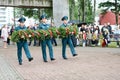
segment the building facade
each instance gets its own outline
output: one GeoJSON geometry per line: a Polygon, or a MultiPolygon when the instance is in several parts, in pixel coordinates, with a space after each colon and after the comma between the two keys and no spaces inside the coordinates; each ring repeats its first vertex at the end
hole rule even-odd
{"type": "MultiPolygon", "coordinates": [[[[112,25],[116,25],[116,18],[115,13],[114,13],[110,11],[106,12],[105,14],[101,14],[100,17],[99,23],[100,25],[104,25],[106,23],[110,23],[112,25]]],[[[118,24],[120,24],[120,16],[118,16],[118,24]]]]}
{"type": "Polygon", "coordinates": [[[9,24],[7,25],[12,24],[13,24],[13,20],[12,22],[13,16],[13,8],[11,7],[0,7],[0,27],[5,24],[9,24]]]}

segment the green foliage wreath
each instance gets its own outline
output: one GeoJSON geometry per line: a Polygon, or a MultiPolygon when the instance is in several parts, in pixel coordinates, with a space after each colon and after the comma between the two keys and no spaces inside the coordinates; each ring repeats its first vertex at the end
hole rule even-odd
{"type": "Polygon", "coordinates": [[[78,30],[77,26],[70,26],[68,27],[64,27],[66,28],[62,27],[57,28],[55,27],[51,27],[47,30],[35,30],[37,31],[26,29],[28,30],[24,30],[14,31],[11,37],[11,40],[14,42],[19,42],[21,40],[32,40],[36,37],[37,40],[40,40],[51,39],[52,37],[57,38],[57,37],[62,38],[67,38],[67,37],[72,35],[76,36],[78,34],[78,30]]]}

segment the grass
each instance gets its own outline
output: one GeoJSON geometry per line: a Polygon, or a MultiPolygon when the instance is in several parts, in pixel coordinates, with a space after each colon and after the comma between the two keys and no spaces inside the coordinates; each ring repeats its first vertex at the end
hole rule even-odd
{"type": "Polygon", "coordinates": [[[108,47],[112,48],[116,48],[117,47],[117,43],[116,42],[112,42],[108,44],[108,47]]]}

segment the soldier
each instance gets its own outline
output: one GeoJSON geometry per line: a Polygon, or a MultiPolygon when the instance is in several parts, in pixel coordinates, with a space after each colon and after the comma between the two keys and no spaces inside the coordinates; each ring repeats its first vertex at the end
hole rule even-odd
{"type": "MultiPolygon", "coordinates": [[[[53,50],[52,46],[51,39],[44,39],[46,40],[42,40],[41,43],[42,53],[44,62],[49,62],[47,61],[46,48],[46,44],[48,46],[49,52],[50,57],[51,61],[55,60],[54,56],[53,55],[53,50]]],[[[41,22],[42,22],[38,27],[39,29],[46,30],[51,26],[45,22],[47,21],[45,14],[44,16],[43,14],[40,18],[41,22]]]]}
{"type": "MultiPolygon", "coordinates": [[[[77,55],[74,48],[73,44],[71,40],[71,37],[69,35],[68,38],[63,38],[62,41],[62,55],[63,59],[67,59],[66,54],[66,48],[67,42],[69,46],[73,56],[77,56],[77,55]]],[[[61,19],[63,22],[63,24],[59,27],[68,27],[68,20],[67,22],[68,18],[69,17],[65,16],[61,19]]]]}
{"type": "MultiPolygon", "coordinates": [[[[22,48],[23,46],[24,50],[29,62],[33,60],[33,57],[31,57],[30,50],[29,52],[27,40],[25,40],[21,39],[18,43],[17,41],[17,53],[19,64],[20,65],[22,65],[22,48]]],[[[26,30],[27,28],[24,24],[24,22],[27,20],[23,17],[22,17],[17,21],[20,22],[20,25],[14,29],[17,31],[22,30],[26,30]]]]}

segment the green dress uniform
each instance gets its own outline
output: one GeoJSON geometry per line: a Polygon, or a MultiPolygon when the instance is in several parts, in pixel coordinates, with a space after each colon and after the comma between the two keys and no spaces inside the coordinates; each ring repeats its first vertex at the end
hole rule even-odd
{"type": "MultiPolygon", "coordinates": [[[[73,44],[71,40],[71,37],[69,35],[67,38],[63,38],[62,41],[62,55],[63,59],[67,59],[66,54],[66,45],[68,44],[72,53],[73,56],[77,56],[77,55],[74,48],[73,44]]],[[[63,23],[60,27],[68,27],[68,24],[63,23]]],[[[62,21],[67,20],[68,20],[68,17],[66,16],[65,15],[62,19],[62,21]]]]}
{"type": "MultiPolygon", "coordinates": [[[[29,52],[27,40],[25,40],[21,39],[21,41],[20,39],[18,43],[17,41],[17,53],[19,64],[20,65],[22,65],[22,47],[23,47],[26,55],[28,59],[28,61],[32,61],[33,59],[33,57],[31,57],[30,50],[29,52]]],[[[26,30],[27,29],[26,26],[20,26],[20,25],[14,29],[17,31],[22,30],[26,30]]],[[[23,17],[22,17],[18,20],[20,23],[23,23],[27,20],[23,17]]]]}
{"type": "MultiPolygon", "coordinates": [[[[46,47],[47,44],[49,51],[49,53],[51,61],[55,60],[55,59],[53,55],[53,50],[52,46],[51,39],[46,39],[41,41],[42,54],[44,62],[47,62],[46,47]]],[[[38,28],[43,30],[47,30],[50,26],[48,23],[47,25],[45,21],[45,24],[43,21],[39,26],[38,28]]],[[[46,17],[47,16],[43,15],[39,18],[42,20],[42,19],[46,19],[46,17]]]]}

